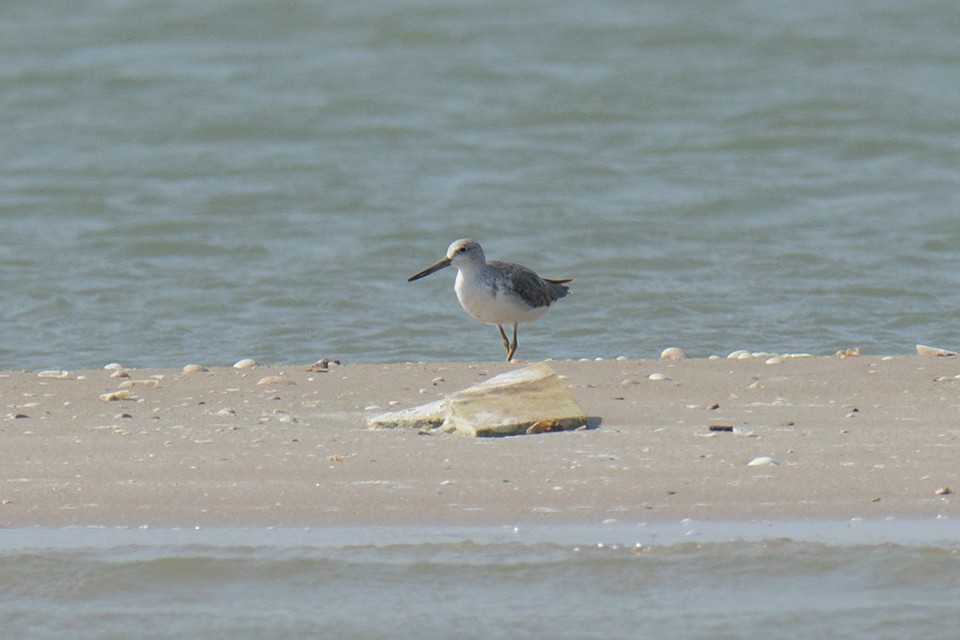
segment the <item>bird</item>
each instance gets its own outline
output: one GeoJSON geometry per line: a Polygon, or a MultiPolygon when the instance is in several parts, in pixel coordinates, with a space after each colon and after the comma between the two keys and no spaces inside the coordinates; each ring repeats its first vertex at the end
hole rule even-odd
{"type": "Polygon", "coordinates": [[[543,278],[527,267],[514,263],[495,260],[487,261],[481,245],[472,239],[464,238],[450,244],[445,257],[431,266],[408,278],[407,282],[413,282],[451,265],[458,270],[454,287],[458,299],[464,310],[476,319],[484,323],[497,325],[506,353],[506,361],[511,361],[517,349],[518,323],[540,319],[555,301],[568,295],[569,288],[565,284],[572,282],[573,278],[559,279],[543,278]],[[504,325],[512,325],[512,341],[508,339],[504,325]]]}

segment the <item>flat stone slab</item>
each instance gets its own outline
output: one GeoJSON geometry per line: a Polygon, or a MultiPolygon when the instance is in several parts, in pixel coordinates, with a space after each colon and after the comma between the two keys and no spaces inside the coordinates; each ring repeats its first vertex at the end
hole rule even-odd
{"type": "Polygon", "coordinates": [[[439,428],[469,436],[482,437],[519,435],[581,428],[587,424],[587,417],[554,371],[544,362],[493,377],[481,383],[447,395],[443,400],[404,410],[371,417],[368,422],[372,428],[400,427],[426,429],[439,428]]]}

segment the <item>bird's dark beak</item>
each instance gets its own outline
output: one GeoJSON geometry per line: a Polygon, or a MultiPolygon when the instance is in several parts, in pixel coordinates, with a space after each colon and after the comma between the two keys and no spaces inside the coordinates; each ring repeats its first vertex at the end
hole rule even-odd
{"type": "Polygon", "coordinates": [[[417,280],[433,273],[443,268],[448,267],[451,263],[451,259],[448,257],[445,258],[424,270],[408,278],[407,281],[410,282],[417,280]]]}

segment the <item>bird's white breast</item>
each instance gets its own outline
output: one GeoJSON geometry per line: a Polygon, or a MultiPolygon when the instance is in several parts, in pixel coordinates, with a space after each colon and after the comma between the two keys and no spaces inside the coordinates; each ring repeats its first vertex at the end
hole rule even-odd
{"type": "Polygon", "coordinates": [[[471,316],[484,323],[504,325],[535,320],[545,314],[548,306],[533,308],[517,296],[511,294],[506,282],[498,282],[495,288],[489,279],[485,280],[475,272],[467,272],[461,268],[458,273],[455,283],[455,291],[460,304],[471,316]]]}

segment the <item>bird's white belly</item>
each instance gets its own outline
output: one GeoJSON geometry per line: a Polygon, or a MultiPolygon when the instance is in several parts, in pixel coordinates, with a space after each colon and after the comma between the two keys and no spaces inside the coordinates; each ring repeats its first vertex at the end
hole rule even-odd
{"type": "Polygon", "coordinates": [[[456,278],[455,289],[457,297],[462,307],[472,316],[482,322],[490,324],[509,324],[532,321],[537,319],[544,315],[548,307],[531,307],[518,297],[510,294],[501,289],[495,295],[492,288],[483,282],[472,279],[464,278],[461,271],[456,278]]]}

